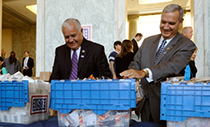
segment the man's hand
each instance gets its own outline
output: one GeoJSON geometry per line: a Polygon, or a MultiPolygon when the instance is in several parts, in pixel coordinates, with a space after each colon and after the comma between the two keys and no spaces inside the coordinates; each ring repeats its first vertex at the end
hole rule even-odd
{"type": "Polygon", "coordinates": [[[117,79],[116,74],[114,74],[113,77],[113,79],[117,79]]]}
{"type": "Polygon", "coordinates": [[[126,70],[120,73],[120,77],[121,75],[124,79],[127,78],[134,78],[141,79],[145,77],[145,72],[141,70],[128,69],[130,70],[126,70]]]}

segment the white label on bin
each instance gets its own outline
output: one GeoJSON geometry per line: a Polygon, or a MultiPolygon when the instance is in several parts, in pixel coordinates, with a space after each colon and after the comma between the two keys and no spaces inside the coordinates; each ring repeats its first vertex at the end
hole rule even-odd
{"type": "Polygon", "coordinates": [[[48,107],[48,95],[32,95],[31,98],[31,106],[30,113],[31,115],[39,113],[45,113],[49,110],[47,109],[48,107]]]}

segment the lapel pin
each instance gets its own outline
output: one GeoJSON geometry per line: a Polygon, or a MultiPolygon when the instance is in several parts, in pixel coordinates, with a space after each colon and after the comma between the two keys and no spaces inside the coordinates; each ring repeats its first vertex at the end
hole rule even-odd
{"type": "Polygon", "coordinates": [[[82,50],[82,53],[85,53],[85,50],[82,50]]]}
{"type": "Polygon", "coordinates": [[[167,51],[168,50],[171,48],[167,47],[167,51]]]}
{"type": "Polygon", "coordinates": [[[81,58],[84,58],[84,55],[81,55],[81,58]]]}

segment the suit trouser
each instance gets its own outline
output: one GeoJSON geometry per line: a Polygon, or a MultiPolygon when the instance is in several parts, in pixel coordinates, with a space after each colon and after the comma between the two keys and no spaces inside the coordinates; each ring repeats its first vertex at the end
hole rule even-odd
{"type": "Polygon", "coordinates": [[[32,76],[32,70],[29,69],[27,70],[24,69],[23,72],[24,77],[26,75],[30,77],[32,76]]]}
{"type": "MultiPolygon", "coordinates": [[[[149,100],[149,99],[147,96],[143,107],[141,113],[141,121],[144,122],[154,122],[154,119],[152,118],[150,106],[149,103],[150,105],[149,100]]],[[[158,122],[160,126],[161,124],[161,127],[166,127],[166,121],[160,120],[162,121],[158,122]]]]}
{"type": "Polygon", "coordinates": [[[141,121],[144,122],[154,122],[153,118],[152,117],[149,103],[149,98],[146,98],[144,105],[141,112],[141,121]]]}

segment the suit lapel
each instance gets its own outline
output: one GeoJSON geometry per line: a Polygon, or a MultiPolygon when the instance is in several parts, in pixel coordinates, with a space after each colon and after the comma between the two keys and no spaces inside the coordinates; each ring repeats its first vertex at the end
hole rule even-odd
{"type": "MultiPolygon", "coordinates": [[[[64,57],[65,63],[64,66],[65,64],[67,71],[68,69],[69,74],[71,72],[71,59],[70,55],[71,57],[71,52],[70,48],[66,45],[66,50],[64,52],[64,57]]],[[[70,76],[71,75],[69,75],[69,76],[70,76]]]]}
{"type": "Polygon", "coordinates": [[[27,65],[29,68],[30,60],[30,56],[28,59],[27,65]]]}
{"type": "Polygon", "coordinates": [[[164,49],[158,58],[155,64],[156,66],[167,53],[168,52],[171,50],[172,50],[173,46],[177,43],[177,41],[180,37],[180,33],[177,33],[175,36],[164,49]]]}
{"type": "Polygon", "coordinates": [[[84,38],[83,37],[83,42],[82,42],[80,54],[79,58],[78,69],[78,76],[81,71],[83,64],[83,63],[87,56],[88,52],[88,48],[89,46],[86,39],[84,38]]]}

